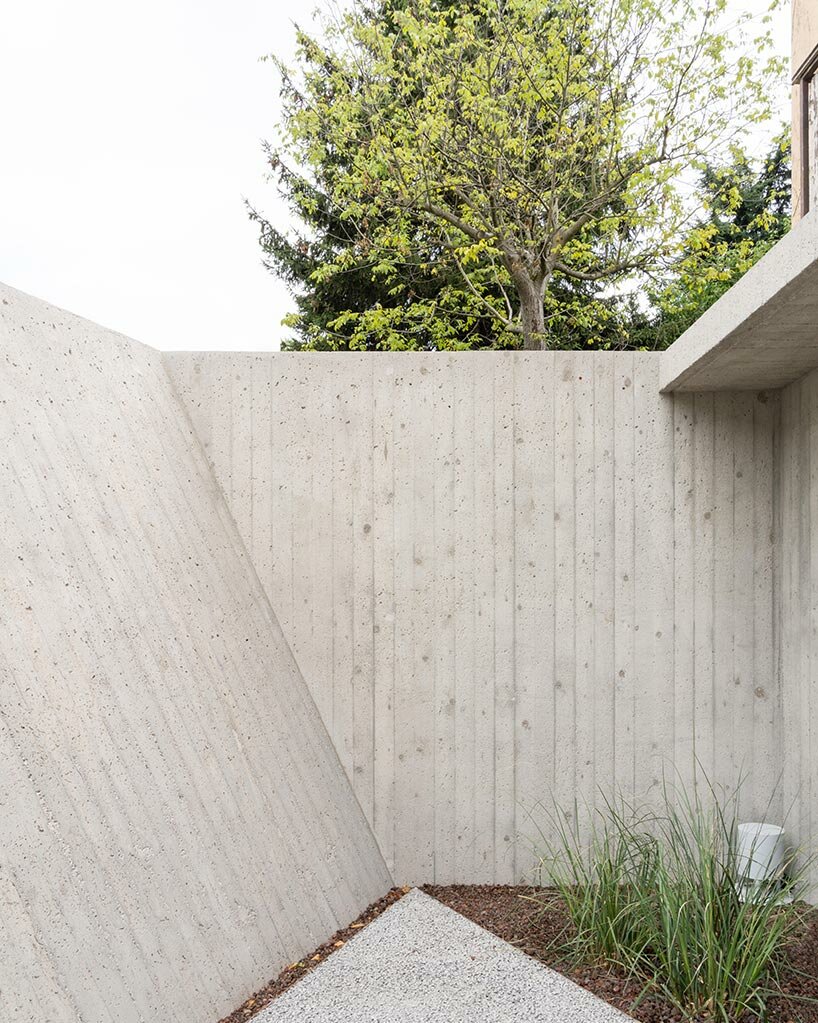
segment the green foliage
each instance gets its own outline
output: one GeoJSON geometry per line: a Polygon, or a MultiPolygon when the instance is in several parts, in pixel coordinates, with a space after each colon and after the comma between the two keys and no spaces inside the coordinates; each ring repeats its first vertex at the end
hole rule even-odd
{"type": "Polygon", "coordinates": [[[699,194],[705,215],[686,236],[680,254],[661,284],[650,291],[651,304],[658,311],[634,333],[636,340],[649,340],[657,347],[666,347],[680,335],[772,247],[790,229],[791,188],[789,139],[783,136],[775,140],[773,147],[758,169],[742,150],[735,150],[731,161],[722,166],[705,166],[699,194]]]}
{"type": "Polygon", "coordinates": [[[621,346],[630,336],[622,301],[610,298],[610,288],[644,272],[654,273],[672,259],[691,211],[679,179],[692,168],[704,169],[739,130],[769,115],[770,80],[781,72],[765,36],[749,40],[744,17],[723,32],[724,0],[475,0],[457,4],[438,0],[378,0],[371,6],[356,6],[326,24],[322,43],[301,32],[296,71],[282,66],[283,142],[269,157],[294,213],[306,228],[292,239],[261,223],[269,264],[295,283],[308,281],[291,324],[309,347],[406,348],[621,346]]]}
{"type": "Polygon", "coordinates": [[[289,283],[297,309],[285,322],[295,335],[283,344],[283,348],[322,350],[353,349],[459,349],[503,346],[489,318],[475,304],[461,280],[446,275],[419,223],[411,239],[415,252],[386,276],[360,247],[354,226],[341,216],[329,196],[325,179],[330,167],[318,168],[315,182],[285,168],[271,152],[270,156],[294,221],[304,227],[295,237],[282,233],[252,209],[251,216],[259,223],[266,267],[289,283]],[[343,262],[344,271],[326,271],[343,262]]]}
{"type": "MultiPolygon", "coordinates": [[[[801,916],[797,905],[781,903],[777,891],[760,891],[743,901],[741,897],[743,877],[737,849],[738,806],[736,797],[720,800],[710,787],[704,798],[665,788],[662,806],[658,811],[635,807],[619,797],[605,801],[590,823],[588,834],[582,830],[577,806],[570,817],[555,809],[548,816],[541,872],[556,888],[574,926],[570,946],[579,960],[614,963],[644,981],[643,996],[659,993],[688,1018],[708,1018],[728,1023],[752,1014],[763,1019],[767,1000],[778,991],[784,948],[801,916]]],[[[798,895],[803,874],[792,858],[787,863],[786,892],[798,895]]]]}

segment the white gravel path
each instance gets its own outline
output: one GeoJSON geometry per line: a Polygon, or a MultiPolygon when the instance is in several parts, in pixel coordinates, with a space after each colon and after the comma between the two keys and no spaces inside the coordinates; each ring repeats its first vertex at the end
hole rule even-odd
{"type": "Polygon", "coordinates": [[[482,1023],[624,1023],[631,1018],[415,888],[370,924],[361,933],[281,995],[256,1017],[257,1023],[482,1023]]]}

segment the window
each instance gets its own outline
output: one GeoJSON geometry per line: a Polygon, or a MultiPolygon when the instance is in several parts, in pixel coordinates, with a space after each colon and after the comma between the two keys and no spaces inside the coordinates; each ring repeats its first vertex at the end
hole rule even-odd
{"type": "Polygon", "coordinates": [[[798,150],[793,154],[794,166],[796,173],[795,188],[801,195],[800,207],[802,215],[807,213],[811,208],[818,208],[818,47],[816,47],[801,66],[793,79],[796,90],[796,115],[798,122],[795,127],[798,150]]]}

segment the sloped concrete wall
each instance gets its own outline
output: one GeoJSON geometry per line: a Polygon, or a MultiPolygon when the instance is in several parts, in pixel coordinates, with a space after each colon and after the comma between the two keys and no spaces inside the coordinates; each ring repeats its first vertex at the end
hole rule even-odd
{"type": "Polygon", "coordinates": [[[599,786],[617,785],[638,797],[658,788],[664,771],[689,782],[697,759],[713,780],[732,784],[745,769],[744,803],[749,816],[764,811],[780,772],[773,599],[773,448],[778,409],[776,393],[660,395],[658,354],[556,353],[173,355],[166,360],[233,513],[396,881],[515,881],[532,865],[530,805],[554,795],[563,806],[596,799],[599,786]]]}
{"type": "Polygon", "coordinates": [[[0,288],[0,991],[3,1023],[212,1022],[240,1002],[254,987],[331,934],[391,885],[388,873],[186,417],[175,397],[158,353],[5,287],[0,288]]]}
{"type": "MultiPolygon", "coordinates": [[[[806,853],[814,854],[818,845],[818,370],[782,391],[779,485],[779,519],[780,553],[779,566],[780,668],[783,714],[782,768],[784,772],[784,796],[788,830],[806,853]]],[[[813,872],[814,893],[818,893],[818,862],[813,872]]]]}

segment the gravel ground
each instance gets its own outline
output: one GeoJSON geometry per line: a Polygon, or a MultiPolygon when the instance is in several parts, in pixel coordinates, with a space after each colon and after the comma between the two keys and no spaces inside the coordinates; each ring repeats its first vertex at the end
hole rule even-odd
{"type": "Polygon", "coordinates": [[[277,998],[254,1018],[259,1023],[476,1023],[625,1023],[628,1017],[579,986],[420,891],[413,889],[339,950],[277,998]]]}
{"type": "Polygon", "coordinates": [[[301,959],[285,967],[278,975],[273,977],[262,987],[257,990],[232,1012],[218,1023],[245,1023],[260,1012],[264,1007],[312,970],[316,968],[330,956],[336,954],[350,939],[359,935],[360,931],[412,889],[408,887],[391,889],[387,894],[369,906],[351,923],[334,934],[324,943],[301,959]]]}

